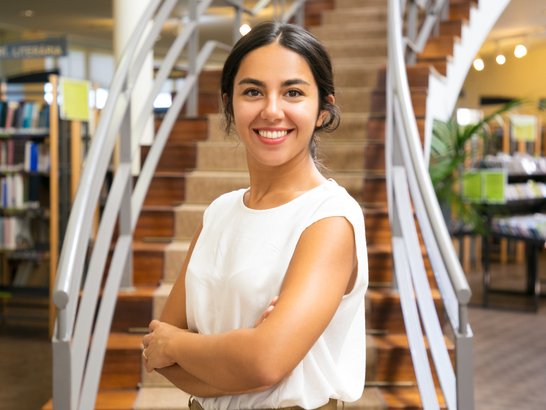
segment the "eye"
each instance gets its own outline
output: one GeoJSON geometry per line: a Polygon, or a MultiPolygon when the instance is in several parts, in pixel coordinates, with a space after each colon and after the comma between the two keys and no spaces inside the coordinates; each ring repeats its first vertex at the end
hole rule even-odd
{"type": "Polygon", "coordinates": [[[256,89],[252,88],[250,88],[243,91],[243,95],[251,97],[257,97],[261,95],[260,91],[256,89]]]}
{"type": "Polygon", "coordinates": [[[290,89],[292,90],[288,90],[286,93],[287,96],[290,97],[294,98],[295,97],[299,97],[303,95],[303,94],[300,90],[294,89],[290,89]]]}

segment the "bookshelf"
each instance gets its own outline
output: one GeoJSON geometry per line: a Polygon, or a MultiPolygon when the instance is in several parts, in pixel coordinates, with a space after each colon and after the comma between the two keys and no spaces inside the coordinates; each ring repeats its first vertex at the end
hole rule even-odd
{"type": "Polygon", "coordinates": [[[538,310],[541,297],[539,267],[539,253],[546,249],[546,157],[516,154],[510,156],[502,155],[502,161],[491,159],[485,161],[484,165],[494,167],[501,166],[508,171],[505,190],[506,200],[503,204],[481,204],[483,215],[487,222],[487,231],[482,237],[483,289],[483,306],[489,306],[489,293],[523,294],[532,297],[534,310],[538,310]],[[526,283],[523,291],[509,290],[500,291],[491,287],[491,275],[489,267],[490,259],[489,245],[491,239],[501,239],[501,247],[507,239],[522,245],[526,266],[526,283]]]}
{"type": "Polygon", "coordinates": [[[48,79],[53,86],[53,97],[49,105],[44,99],[44,89],[45,81],[16,87],[16,93],[10,93],[9,84],[2,83],[0,103],[0,292],[3,296],[1,316],[4,322],[26,325],[46,325],[51,329],[53,313],[50,303],[50,291],[56,267],[59,246],[58,209],[59,192],[58,155],[59,123],[56,91],[58,75],[50,75],[48,79]]]}

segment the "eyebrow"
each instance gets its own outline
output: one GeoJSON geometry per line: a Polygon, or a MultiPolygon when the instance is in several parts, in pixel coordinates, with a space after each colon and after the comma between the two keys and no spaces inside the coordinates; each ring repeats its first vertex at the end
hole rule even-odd
{"type": "MultiPolygon", "coordinates": [[[[247,84],[254,85],[260,87],[265,87],[265,83],[259,80],[251,78],[245,78],[240,81],[239,81],[238,85],[243,85],[247,84]]],[[[284,87],[296,85],[305,85],[309,86],[310,84],[304,80],[302,79],[294,78],[296,79],[290,79],[283,82],[282,85],[284,87]]]]}

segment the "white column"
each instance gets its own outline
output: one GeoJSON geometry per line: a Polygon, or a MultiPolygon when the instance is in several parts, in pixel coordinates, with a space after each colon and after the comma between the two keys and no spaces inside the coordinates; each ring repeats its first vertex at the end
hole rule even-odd
{"type": "MultiPolygon", "coordinates": [[[[153,142],[154,128],[152,107],[149,107],[149,118],[145,126],[142,130],[137,130],[134,126],[142,111],[145,100],[153,85],[153,53],[150,53],[145,60],[140,73],[136,81],[137,86],[132,93],[131,107],[132,141],[132,152],[136,153],[133,165],[133,171],[136,175],[140,168],[140,153],[137,148],[139,141],[141,145],[149,145],[153,142]]],[[[148,4],[150,0],[113,0],[113,17],[114,21],[113,36],[113,46],[116,62],[120,60],[122,54],[125,47],[129,40],[134,28],[138,22],[144,10],[148,4]]]]}

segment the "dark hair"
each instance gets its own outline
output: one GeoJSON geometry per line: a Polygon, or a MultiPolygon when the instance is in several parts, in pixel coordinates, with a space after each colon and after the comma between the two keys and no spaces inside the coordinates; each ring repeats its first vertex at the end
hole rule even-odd
{"type": "MultiPolygon", "coordinates": [[[[291,24],[276,22],[265,22],[256,26],[236,43],[224,64],[221,80],[221,90],[226,132],[230,132],[233,121],[233,107],[232,103],[233,97],[234,79],[245,56],[255,49],[277,42],[282,46],[297,53],[305,59],[311,70],[319,92],[319,112],[326,110],[329,114],[321,126],[315,130],[333,131],[338,127],[340,120],[339,108],[335,104],[331,104],[326,97],[330,95],[335,95],[331,60],[324,46],[311,34],[302,27],[291,24]]],[[[315,135],[312,139],[312,150],[314,151],[315,135]]]]}

